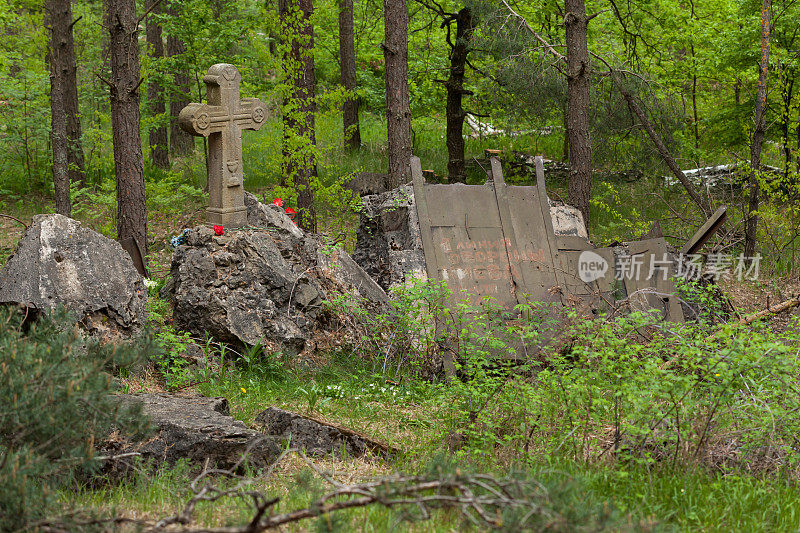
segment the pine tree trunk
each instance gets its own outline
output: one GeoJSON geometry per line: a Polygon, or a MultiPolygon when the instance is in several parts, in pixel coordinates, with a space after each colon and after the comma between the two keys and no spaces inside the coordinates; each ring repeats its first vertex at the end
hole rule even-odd
{"type": "Polygon", "coordinates": [[[314,56],[314,36],[311,18],[313,11],[313,0],[279,0],[279,9],[283,30],[284,39],[289,39],[284,44],[284,66],[291,89],[291,94],[283,102],[283,135],[284,175],[282,185],[292,185],[297,193],[298,225],[306,231],[315,232],[317,223],[314,202],[313,183],[317,176],[315,156],[315,114],[316,110],[314,56]]]}
{"type": "Polygon", "coordinates": [[[77,82],[77,67],[73,33],[72,29],[75,23],[71,9],[71,2],[63,0],[64,11],[63,20],[67,25],[64,32],[64,91],[64,108],[66,116],[68,149],[67,154],[69,169],[69,179],[72,184],[78,184],[82,187],[86,187],[85,161],[82,143],[77,82]]]}
{"type": "Polygon", "coordinates": [[[463,125],[466,114],[462,104],[463,96],[474,94],[464,88],[465,69],[473,33],[473,22],[472,13],[469,7],[464,7],[455,15],[456,31],[456,40],[450,52],[450,75],[445,85],[447,92],[446,117],[446,142],[448,149],[448,177],[450,182],[466,183],[465,153],[465,143],[463,135],[463,125]]]}
{"type": "MultiPolygon", "coordinates": [[[[158,124],[149,133],[150,156],[153,163],[156,167],[163,169],[169,169],[169,154],[168,131],[166,125],[158,124]]],[[[161,12],[160,4],[162,0],[150,0],[149,5],[151,6],[156,2],[146,20],[146,38],[152,58],[162,58],[164,54],[164,47],[161,26],[154,20],[153,16],[161,12]]],[[[147,99],[150,113],[155,117],[164,115],[166,111],[163,90],[162,86],[157,82],[153,81],[148,84],[147,99]]]]}
{"type": "Polygon", "coordinates": [[[343,115],[344,147],[351,149],[359,149],[361,144],[361,137],[359,123],[359,105],[358,98],[355,94],[357,84],[356,80],[355,43],[353,13],[353,0],[341,0],[339,8],[339,37],[341,80],[342,86],[350,93],[343,105],[343,115]]]}
{"type": "Polygon", "coordinates": [[[590,86],[591,71],[587,40],[588,22],[584,0],[565,0],[566,51],[568,84],[568,109],[567,114],[570,161],[570,171],[568,185],[568,202],[580,210],[588,229],[589,224],[592,165],[592,155],[589,126],[590,86]]]}
{"type": "Polygon", "coordinates": [[[66,32],[70,32],[71,14],[68,1],[60,0],[49,0],[45,6],[45,12],[50,30],[50,40],[48,54],[48,58],[50,66],[50,81],[51,91],[50,95],[51,113],[51,141],[53,156],[53,164],[52,169],[56,212],[66,216],[71,216],[71,206],[68,155],[67,124],[64,104],[65,100],[66,71],[69,70],[66,49],[66,32]]]}
{"type": "Polygon", "coordinates": [[[138,33],[135,0],[106,0],[106,27],[110,33],[109,50],[111,69],[111,115],[118,209],[117,220],[118,239],[134,260],[134,264],[139,267],[136,256],[139,251],[143,257],[147,252],[147,236],[146,199],[140,131],[139,88],[141,83],[138,50],[138,33]]]}
{"type": "MultiPolygon", "coordinates": [[[[194,150],[195,146],[193,137],[181,129],[178,123],[179,112],[190,103],[189,92],[191,78],[187,69],[181,68],[174,73],[174,87],[170,95],[170,152],[175,158],[191,154],[194,150]]],[[[186,52],[185,43],[175,35],[168,34],[166,40],[166,52],[168,57],[179,56],[186,52]]],[[[170,0],[167,6],[167,13],[176,18],[180,17],[182,9],[179,0],[170,0]]]]}
{"type": "Polygon", "coordinates": [[[388,170],[386,186],[387,191],[410,181],[410,160],[412,153],[411,117],[408,83],[408,38],[407,25],[408,21],[407,0],[384,0],[385,36],[384,50],[387,109],[388,153],[388,170]]]}
{"type": "Polygon", "coordinates": [[[795,131],[796,131],[797,142],[796,147],[795,168],[795,172],[800,173],[800,106],[798,106],[798,110],[796,127],[795,131]]]}
{"type": "Polygon", "coordinates": [[[771,0],[762,0],[762,34],[761,53],[757,91],[755,105],[755,125],[751,143],[751,152],[749,184],[748,214],[745,224],[745,240],[744,253],[745,257],[752,258],[755,252],[758,219],[759,195],[758,174],[761,167],[761,153],[765,132],[765,122],[767,87],[771,26],[771,10],[772,4],[771,0]]]}
{"type": "Polygon", "coordinates": [[[782,69],[781,92],[782,101],[781,124],[781,143],[784,156],[784,173],[787,177],[791,171],[792,159],[792,150],[790,144],[790,138],[792,99],[794,80],[794,72],[791,66],[783,64],[782,69]]]}

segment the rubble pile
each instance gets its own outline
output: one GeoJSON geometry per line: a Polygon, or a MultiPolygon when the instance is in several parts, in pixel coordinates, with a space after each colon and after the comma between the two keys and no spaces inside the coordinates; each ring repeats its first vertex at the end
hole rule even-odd
{"type": "Polygon", "coordinates": [[[167,290],[173,301],[175,327],[201,337],[209,334],[218,341],[240,346],[262,345],[266,349],[295,355],[314,348],[313,336],[326,328],[322,304],[329,294],[337,292],[359,296],[369,305],[378,308],[386,302],[385,292],[341,249],[326,247],[319,237],[304,234],[279,207],[260,204],[251,194],[246,199],[249,226],[217,236],[212,228],[201,226],[188,231],[184,242],[174,250],[171,267],[172,278],[167,290]]]}

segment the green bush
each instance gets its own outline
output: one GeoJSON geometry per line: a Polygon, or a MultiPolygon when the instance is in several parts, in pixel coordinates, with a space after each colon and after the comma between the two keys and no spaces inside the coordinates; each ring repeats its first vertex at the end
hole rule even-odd
{"type": "Polygon", "coordinates": [[[800,456],[795,439],[800,423],[794,413],[800,411],[800,395],[795,389],[798,373],[793,346],[800,341],[798,325],[779,335],[759,325],[714,325],[721,320],[720,300],[700,287],[686,285],[681,288],[698,296],[702,311],[697,322],[682,324],[663,323],[651,312],[583,320],[566,308],[560,311],[536,302],[517,306],[513,320],[489,298],[477,305],[463,301],[453,311],[446,308],[447,289],[430,281],[409,284],[396,292],[391,312],[380,316],[367,313],[351,302],[333,300],[331,306],[365,327],[357,349],[383,369],[382,375],[418,369],[444,348],[453,358],[456,378],[447,383],[449,421],[447,442],[457,433],[461,457],[490,462],[500,457],[536,462],[556,457],[583,462],[632,463],[673,467],[706,466],[727,470],[780,471],[797,478],[800,456]],[[502,356],[511,356],[510,364],[501,362],[502,356]]]}
{"type": "Polygon", "coordinates": [[[0,310],[0,510],[0,530],[15,530],[52,511],[52,496],[54,489],[65,486],[80,476],[92,475],[101,465],[95,454],[96,445],[115,427],[133,434],[145,432],[147,425],[139,409],[120,407],[111,394],[116,388],[108,369],[130,367],[148,350],[147,345],[100,345],[81,337],[65,312],[59,312],[51,316],[44,315],[32,323],[24,323],[20,312],[9,308],[0,310]]]}
{"type": "Polygon", "coordinates": [[[710,336],[704,324],[663,324],[652,314],[636,313],[628,316],[577,322],[565,330],[558,350],[549,349],[542,359],[516,370],[514,374],[487,371],[486,354],[474,349],[464,362],[466,380],[453,384],[463,402],[453,413],[453,424],[466,436],[462,454],[490,460],[500,448],[522,460],[540,460],[557,457],[583,462],[621,462],[681,469],[698,466],[731,471],[780,472],[795,479],[800,458],[794,439],[800,427],[795,414],[800,408],[800,397],[793,388],[798,374],[793,346],[798,340],[796,331],[788,332],[788,342],[764,328],[727,325],[710,336]]]}

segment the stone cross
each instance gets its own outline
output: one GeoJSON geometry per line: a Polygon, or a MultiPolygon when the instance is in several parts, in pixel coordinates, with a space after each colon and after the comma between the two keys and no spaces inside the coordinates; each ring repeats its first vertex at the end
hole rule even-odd
{"type": "Polygon", "coordinates": [[[209,205],[207,209],[207,223],[232,228],[244,226],[248,222],[244,199],[242,142],[241,138],[242,130],[259,130],[265,121],[266,108],[258,98],[240,98],[240,73],[233,64],[215,64],[209,68],[203,79],[207,87],[207,104],[191,103],[181,111],[178,119],[181,128],[192,135],[209,137],[208,177],[209,205]]]}

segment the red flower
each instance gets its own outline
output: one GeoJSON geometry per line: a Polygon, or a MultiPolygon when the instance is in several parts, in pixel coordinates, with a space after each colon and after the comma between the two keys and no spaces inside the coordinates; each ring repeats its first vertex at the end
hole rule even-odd
{"type": "Polygon", "coordinates": [[[224,229],[222,225],[214,225],[214,229],[215,235],[220,236],[224,235],[224,229]]]}
{"type": "Polygon", "coordinates": [[[280,198],[276,198],[273,203],[278,206],[281,207],[283,206],[283,200],[280,198]]]}
{"type": "Polygon", "coordinates": [[[296,210],[290,207],[285,210],[287,215],[289,215],[292,220],[297,213],[296,210]]]}

